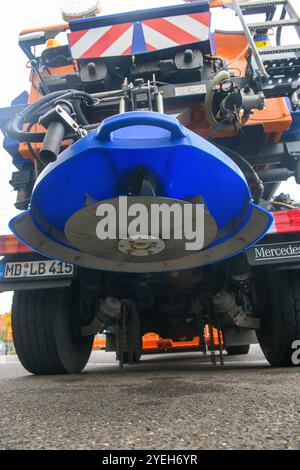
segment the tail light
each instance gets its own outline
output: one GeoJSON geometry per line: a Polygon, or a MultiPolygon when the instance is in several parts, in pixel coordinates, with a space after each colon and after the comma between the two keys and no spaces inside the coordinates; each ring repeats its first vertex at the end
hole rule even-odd
{"type": "Polygon", "coordinates": [[[0,236],[0,256],[15,254],[22,253],[27,253],[32,252],[32,250],[17,240],[14,235],[4,235],[0,236]]]}

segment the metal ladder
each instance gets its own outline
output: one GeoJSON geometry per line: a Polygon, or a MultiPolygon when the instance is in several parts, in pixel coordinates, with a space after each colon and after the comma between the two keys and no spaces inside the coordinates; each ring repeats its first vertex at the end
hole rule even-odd
{"type": "Polygon", "coordinates": [[[268,0],[244,1],[232,0],[232,6],[240,20],[245,34],[247,38],[254,58],[256,73],[264,80],[268,79],[271,86],[283,88],[283,85],[291,84],[300,79],[300,18],[289,0],[268,0]],[[281,28],[287,26],[294,27],[299,38],[299,44],[290,45],[284,46],[280,45],[261,48],[257,48],[254,38],[254,34],[260,31],[266,32],[271,28],[281,28]],[[246,23],[245,15],[255,15],[262,13],[266,14],[266,22],[246,23]],[[279,20],[274,20],[276,9],[282,5],[282,13],[279,20]]]}

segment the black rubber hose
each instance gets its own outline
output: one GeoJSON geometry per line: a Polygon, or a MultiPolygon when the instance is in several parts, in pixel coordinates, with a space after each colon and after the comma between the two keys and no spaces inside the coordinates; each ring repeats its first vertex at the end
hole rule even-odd
{"type": "Polygon", "coordinates": [[[60,122],[56,121],[50,123],[47,129],[46,135],[43,142],[40,154],[40,157],[43,162],[47,164],[56,160],[59,153],[60,153],[60,149],[65,136],[65,126],[60,122]]]}
{"type": "Polygon", "coordinates": [[[10,122],[7,127],[6,132],[7,136],[11,139],[20,142],[43,142],[43,141],[47,133],[40,132],[28,133],[20,130],[25,122],[31,122],[32,115],[40,115],[39,111],[41,111],[46,105],[52,103],[53,105],[57,99],[85,100],[91,104],[94,102],[93,98],[87,93],[75,90],[68,90],[66,91],[57,91],[43,97],[36,102],[28,106],[23,112],[16,115],[10,122]]]}
{"type": "Polygon", "coordinates": [[[45,106],[49,104],[51,100],[55,100],[65,95],[66,91],[57,91],[43,97],[34,103],[26,107],[25,110],[15,116],[9,123],[7,127],[6,132],[7,136],[13,140],[21,142],[42,142],[45,136],[45,133],[37,132],[24,132],[20,130],[20,129],[26,121],[31,122],[31,117],[35,114],[38,109],[42,110],[45,106]]]}
{"type": "Polygon", "coordinates": [[[259,172],[259,176],[264,183],[278,183],[283,181],[287,181],[291,177],[295,176],[295,171],[292,171],[286,168],[273,168],[275,169],[261,170],[259,172]]]}
{"type": "Polygon", "coordinates": [[[264,186],[262,181],[256,172],[248,161],[238,153],[229,148],[218,145],[218,147],[232,159],[239,167],[244,174],[250,184],[253,183],[255,184],[255,190],[252,191],[252,196],[255,203],[259,203],[260,199],[263,197],[264,191],[264,186]]]}
{"type": "Polygon", "coordinates": [[[75,113],[78,119],[79,124],[83,126],[89,125],[90,124],[88,120],[86,118],[82,110],[81,104],[81,100],[76,99],[73,101],[73,105],[75,113]]]}
{"type": "Polygon", "coordinates": [[[298,158],[296,162],[295,169],[295,177],[296,183],[300,185],[300,158],[298,158]]]}

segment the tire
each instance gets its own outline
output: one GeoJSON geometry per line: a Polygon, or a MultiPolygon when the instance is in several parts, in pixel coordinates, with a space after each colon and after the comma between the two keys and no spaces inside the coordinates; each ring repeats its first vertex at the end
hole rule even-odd
{"type": "Polygon", "coordinates": [[[132,354],[128,352],[124,352],[124,364],[135,364],[140,362],[142,354],[142,338],[141,333],[140,318],[136,310],[132,316],[131,321],[127,326],[127,344],[128,346],[132,344],[134,346],[134,350],[132,354]],[[131,355],[131,360],[129,359],[131,355]]]}
{"type": "Polygon", "coordinates": [[[246,355],[249,353],[250,348],[250,344],[246,345],[234,346],[227,347],[225,348],[229,356],[246,355]]]}
{"type": "Polygon", "coordinates": [[[82,338],[80,330],[79,310],[76,306],[75,300],[70,289],[58,289],[56,290],[20,291],[14,293],[12,312],[12,325],[15,348],[22,365],[31,373],[38,375],[78,373],[84,368],[91,354],[94,336],[82,338]]]}
{"type": "Polygon", "coordinates": [[[300,272],[296,271],[281,271],[273,273],[269,273],[263,294],[261,293],[261,323],[261,327],[257,334],[260,345],[266,358],[272,367],[289,367],[293,366],[292,359],[293,350],[292,345],[295,340],[300,340],[300,272]]]}
{"type": "Polygon", "coordinates": [[[122,318],[117,327],[116,336],[119,336],[120,340],[119,346],[116,338],[116,358],[124,364],[135,364],[139,362],[141,358],[142,354],[142,338],[141,331],[140,318],[135,305],[133,302],[128,300],[122,307],[126,309],[124,313],[126,313],[125,320],[126,324],[124,324],[124,320],[122,318]],[[124,327],[125,329],[125,335],[124,332],[124,327]]]}
{"type": "MultiPolygon", "coordinates": [[[[129,353],[124,351],[123,356],[123,364],[127,364],[131,363],[132,364],[140,362],[140,361],[142,354],[142,342],[140,338],[140,347],[134,351],[133,355],[133,359],[130,363],[129,357],[129,353]]],[[[115,351],[116,351],[116,334],[111,331],[111,330],[106,333],[107,337],[107,345],[105,350],[108,352],[115,351]]]]}
{"type": "Polygon", "coordinates": [[[136,353],[136,351],[133,355],[133,361],[130,362],[129,358],[129,354],[126,352],[125,351],[124,356],[123,363],[126,364],[134,364],[140,362],[141,356],[142,354],[140,353],[136,353]]]}

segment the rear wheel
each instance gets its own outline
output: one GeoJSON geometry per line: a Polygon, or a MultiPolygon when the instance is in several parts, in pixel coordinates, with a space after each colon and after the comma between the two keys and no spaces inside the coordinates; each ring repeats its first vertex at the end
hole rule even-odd
{"type": "Polygon", "coordinates": [[[132,359],[130,359],[129,354],[130,353],[124,353],[124,358],[123,363],[126,364],[132,364],[140,362],[141,357],[142,353],[140,352],[134,352],[133,355],[132,359]]]}
{"type": "Polygon", "coordinates": [[[116,353],[117,360],[119,360],[121,364],[134,364],[140,361],[142,354],[142,341],[140,319],[136,306],[132,301],[127,300],[122,302],[122,317],[119,319],[116,331],[117,331],[116,347],[117,355],[116,353]]]}
{"type": "Polygon", "coordinates": [[[257,334],[260,345],[266,358],[273,367],[287,367],[292,366],[293,344],[296,340],[300,340],[300,273],[297,271],[281,271],[268,274],[266,279],[267,283],[263,285],[260,293],[261,307],[261,327],[257,334]]]}
{"type": "Polygon", "coordinates": [[[234,346],[226,347],[227,354],[230,356],[242,355],[246,355],[248,354],[250,349],[250,345],[249,344],[247,345],[234,346]]]}
{"type": "Polygon", "coordinates": [[[80,329],[81,324],[78,306],[70,289],[59,289],[55,290],[19,291],[14,294],[12,313],[12,323],[14,342],[18,356],[23,366],[30,372],[34,374],[55,374],[78,373],[84,368],[90,356],[94,337],[82,337],[80,329]]]}

